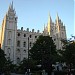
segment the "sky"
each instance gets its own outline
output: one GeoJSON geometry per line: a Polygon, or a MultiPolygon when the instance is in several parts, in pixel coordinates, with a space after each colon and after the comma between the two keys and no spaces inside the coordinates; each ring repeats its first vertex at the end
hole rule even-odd
{"type": "Polygon", "coordinates": [[[15,9],[17,17],[18,17],[18,21],[17,25],[18,29],[22,29],[20,28],[23,27],[25,31],[28,27],[30,31],[33,29],[35,29],[35,31],[40,30],[40,32],[42,32],[44,28],[44,24],[46,25],[48,21],[48,14],[50,13],[52,19],[54,23],[55,21],[57,12],[59,17],[60,18],[66,27],[66,30],[67,38],[69,38],[72,36],[70,35],[75,35],[75,24],[74,19],[75,21],[74,17],[75,18],[74,12],[75,14],[75,0],[4,0],[0,0],[0,25],[1,27],[2,21],[7,11],[10,4],[13,1],[13,5],[15,9]]]}

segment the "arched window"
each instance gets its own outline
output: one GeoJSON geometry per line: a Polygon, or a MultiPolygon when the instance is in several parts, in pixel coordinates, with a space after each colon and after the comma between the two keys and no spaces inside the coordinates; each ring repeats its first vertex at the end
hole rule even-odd
{"type": "Polygon", "coordinates": [[[18,39],[17,44],[17,46],[20,47],[20,41],[18,39]]]}

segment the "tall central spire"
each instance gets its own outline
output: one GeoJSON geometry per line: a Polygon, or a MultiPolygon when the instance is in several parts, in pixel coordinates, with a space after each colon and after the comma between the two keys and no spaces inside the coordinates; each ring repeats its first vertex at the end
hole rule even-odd
{"type": "Polygon", "coordinates": [[[50,11],[48,17],[48,22],[52,21],[50,14],[50,11]]]}
{"type": "Polygon", "coordinates": [[[12,0],[11,8],[13,9],[13,2],[12,0]]]}
{"type": "Polygon", "coordinates": [[[13,0],[11,4],[10,2],[9,9],[9,10],[13,10],[13,0]]]}
{"type": "Polygon", "coordinates": [[[49,29],[47,29],[50,36],[51,24],[52,20],[49,12],[48,19],[48,23],[47,28],[49,29]]]}
{"type": "Polygon", "coordinates": [[[56,19],[58,22],[59,19],[58,12],[56,15],[56,19]]]}

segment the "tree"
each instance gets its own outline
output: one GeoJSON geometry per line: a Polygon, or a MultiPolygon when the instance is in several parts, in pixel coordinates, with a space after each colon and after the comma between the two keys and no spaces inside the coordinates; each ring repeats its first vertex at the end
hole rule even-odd
{"type": "Polygon", "coordinates": [[[34,44],[32,48],[31,47],[29,54],[30,52],[30,58],[35,61],[36,61],[36,65],[40,65],[41,64],[42,65],[42,69],[45,69],[48,73],[50,75],[50,74],[52,70],[52,63],[54,63],[54,58],[55,60],[54,56],[55,57],[57,53],[56,52],[56,47],[52,39],[52,37],[46,36],[39,36],[39,38],[37,40],[34,44]]]}
{"type": "Polygon", "coordinates": [[[0,72],[3,72],[4,70],[5,65],[6,61],[5,55],[3,50],[0,48],[0,72]]]}
{"type": "Polygon", "coordinates": [[[11,60],[8,58],[5,63],[4,70],[5,75],[10,75],[11,72],[15,72],[16,64],[13,64],[11,60]]]}
{"type": "MultiPolygon", "coordinates": [[[[64,42],[64,46],[63,49],[64,49],[62,53],[61,53],[63,56],[64,60],[67,64],[68,67],[71,73],[71,68],[74,67],[75,68],[74,64],[75,66],[75,36],[73,40],[68,40],[64,42]]],[[[71,37],[71,39],[72,39],[72,38],[71,37]]]]}
{"type": "Polygon", "coordinates": [[[25,58],[24,58],[19,65],[17,69],[19,73],[23,73],[23,75],[26,71],[27,73],[28,66],[29,68],[32,72],[35,67],[35,62],[32,60],[27,61],[29,60],[25,58]]]}
{"type": "Polygon", "coordinates": [[[69,66],[69,67],[71,71],[72,64],[74,67],[75,63],[75,42],[73,42],[67,45],[66,46],[65,50],[63,54],[63,56],[66,62],[69,66]]]}
{"type": "MultiPolygon", "coordinates": [[[[8,72],[13,72],[14,70],[15,65],[11,63],[13,62],[12,61],[5,58],[5,56],[6,56],[4,52],[0,47],[0,72],[2,72],[6,74],[4,75],[8,75],[8,72]]],[[[9,73],[9,75],[10,75],[10,74],[9,73]]]]}

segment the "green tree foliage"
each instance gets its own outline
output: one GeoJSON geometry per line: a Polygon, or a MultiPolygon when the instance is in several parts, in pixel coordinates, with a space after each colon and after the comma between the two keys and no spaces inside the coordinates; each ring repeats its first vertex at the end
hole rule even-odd
{"type": "MultiPolygon", "coordinates": [[[[14,70],[15,65],[11,63],[13,62],[12,61],[5,58],[6,55],[5,55],[3,50],[0,48],[0,72],[2,72],[6,74],[4,75],[8,75],[9,72],[13,72],[14,70]]],[[[10,75],[10,74],[9,73],[9,75],[10,75]]]]}
{"type": "Polygon", "coordinates": [[[55,57],[57,53],[56,51],[56,47],[51,37],[47,36],[39,36],[39,37],[35,43],[34,44],[29,53],[30,53],[30,58],[36,61],[36,65],[37,65],[41,64],[43,69],[47,70],[48,72],[51,71],[52,67],[51,69],[52,65],[53,62],[54,64],[55,57]]]}
{"type": "Polygon", "coordinates": [[[21,62],[17,68],[17,72],[22,74],[23,72],[23,74],[28,71],[26,70],[29,69],[32,71],[35,69],[35,62],[34,61],[29,59],[29,60],[24,58],[21,62]]]}
{"type": "Polygon", "coordinates": [[[4,68],[6,61],[5,55],[3,50],[0,48],[0,71],[3,72],[4,70],[4,68]]]}
{"type": "Polygon", "coordinates": [[[63,53],[60,54],[62,54],[64,58],[68,65],[70,63],[75,64],[75,39],[73,40],[66,40],[65,42],[65,39],[63,43],[64,43],[63,49],[63,53]]]}
{"type": "MultiPolygon", "coordinates": [[[[61,53],[64,59],[64,62],[66,62],[68,67],[70,70],[71,72],[71,68],[75,68],[75,36],[73,40],[70,40],[63,41],[64,45],[62,53],[61,53]]],[[[72,39],[74,37],[70,38],[72,39]]]]}
{"type": "Polygon", "coordinates": [[[13,64],[11,60],[9,59],[7,59],[6,63],[5,61],[4,71],[6,75],[10,74],[8,75],[10,75],[11,72],[15,72],[16,64],[13,64]]]}
{"type": "Polygon", "coordinates": [[[73,42],[71,43],[67,45],[66,44],[66,48],[64,52],[64,56],[67,63],[71,63],[75,64],[75,43],[73,42]]]}

